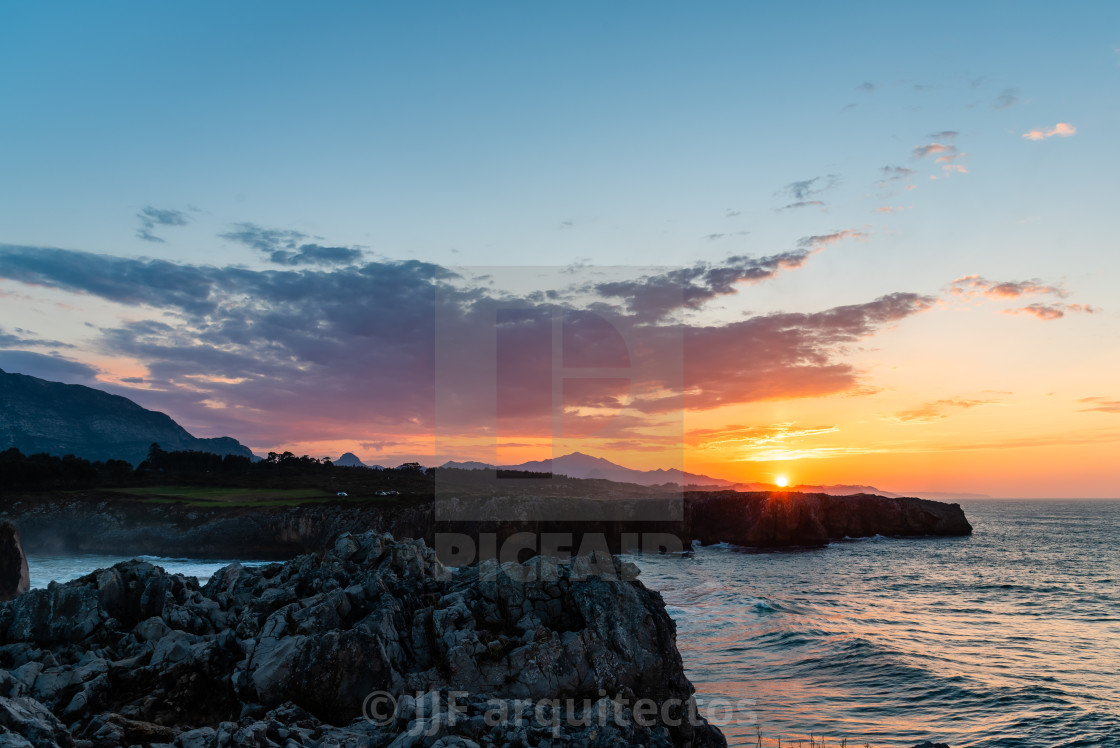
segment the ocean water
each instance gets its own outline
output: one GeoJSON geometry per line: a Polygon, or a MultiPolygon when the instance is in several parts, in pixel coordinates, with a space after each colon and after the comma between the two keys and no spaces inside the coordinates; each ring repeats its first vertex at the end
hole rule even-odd
{"type": "MultiPolygon", "coordinates": [[[[220,560],[216,561],[152,556],[127,556],[84,554],[80,555],[32,555],[28,557],[29,575],[32,589],[43,588],[53,581],[64,582],[79,578],[95,570],[106,568],[135,557],[161,567],[171,573],[198,577],[200,584],[205,584],[215,572],[232,563],[232,560],[220,560]]],[[[244,566],[260,565],[271,562],[256,561],[241,561],[244,566]]]]}
{"type": "MultiPolygon", "coordinates": [[[[765,746],[808,744],[810,737],[834,747],[906,748],[929,738],[958,747],[1120,746],[1120,501],[962,501],[975,533],[967,538],[892,539],[876,538],[835,543],[823,549],[758,554],[721,546],[699,549],[693,558],[637,557],[645,584],[661,592],[678,627],[678,643],[688,675],[732,746],[755,746],[759,731],[765,746]]],[[[125,559],[113,556],[30,557],[32,586],[71,579],[125,559]]],[[[229,562],[147,557],[169,571],[206,578],[229,562]]]]}
{"type": "Polygon", "coordinates": [[[731,745],[755,745],[759,730],[765,746],[808,744],[810,734],[832,746],[908,747],[928,738],[961,747],[1120,746],[1120,501],[1017,501],[961,502],[975,530],[971,538],[873,539],[837,543],[820,550],[755,554],[721,546],[700,549],[693,558],[641,557],[643,582],[661,592],[678,626],[678,646],[701,701],[746,705],[733,713],[726,705],[714,710],[731,745]]]}

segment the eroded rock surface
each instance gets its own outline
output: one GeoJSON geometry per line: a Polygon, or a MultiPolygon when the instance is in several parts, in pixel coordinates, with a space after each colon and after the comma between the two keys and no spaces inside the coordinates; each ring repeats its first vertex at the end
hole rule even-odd
{"type": "Polygon", "coordinates": [[[412,746],[725,746],[720,732],[695,716],[671,621],[658,594],[635,581],[636,568],[611,557],[583,558],[565,566],[539,557],[523,564],[490,562],[451,573],[422,541],[395,541],[387,534],[342,535],[329,552],[256,568],[230,565],[204,585],[141,561],[125,562],[66,584],[29,592],[0,607],[0,745],[101,746],[412,746]],[[637,700],[651,705],[656,717],[634,719],[637,700]]]}

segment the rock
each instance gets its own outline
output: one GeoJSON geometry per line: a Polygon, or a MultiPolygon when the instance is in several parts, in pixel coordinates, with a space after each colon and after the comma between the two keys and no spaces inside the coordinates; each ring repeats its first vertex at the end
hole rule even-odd
{"type": "Polygon", "coordinates": [[[0,601],[10,601],[30,589],[29,571],[19,534],[12,522],[0,522],[0,601]]]}
{"type": "Polygon", "coordinates": [[[8,734],[21,736],[34,745],[69,745],[72,737],[89,746],[172,744],[184,748],[223,746],[487,746],[544,745],[725,747],[721,733],[702,720],[676,720],[689,711],[692,695],[675,642],[675,628],[660,597],[633,579],[633,570],[605,553],[568,564],[538,557],[522,563],[487,563],[450,572],[424,543],[371,532],[340,537],[326,553],[261,567],[230,566],[214,575],[206,587],[143,562],[131,561],[0,604],[0,649],[13,669],[0,678],[8,734]],[[636,724],[634,705],[641,698],[671,717],[667,724],[636,724]],[[392,703],[368,721],[369,699],[380,694],[392,703]]]}
{"type": "Polygon", "coordinates": [[[916,745],[912,748],[950,748],[949,744],[945,743],[934,743],[931,741],[926,741],[922,743],[916,745]]]}
{"type": "Polygon", "coordinates": [[[74,745],[73,739],[61,723],[47,707],[37,701],[27,698],[8,698],[0,697],[0,727],[26,739],[27,743],[38,748],[69,748],[74,745]]]}

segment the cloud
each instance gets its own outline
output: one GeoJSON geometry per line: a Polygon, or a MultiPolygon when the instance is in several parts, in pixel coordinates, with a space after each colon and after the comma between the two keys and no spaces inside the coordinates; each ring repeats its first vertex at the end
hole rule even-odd
{"type": "Polygon", "coordinates": [[[156,226],[183,226],[189,224],[189,219],[184,212],[172,209],[159,209],[149,205],[144,207],[136,216],[140,221],[140,227],[137,231],[136,236],[146,241],[163,244],[165,240],[153,233],[156,226]]]}
{"type": "Polygon", "coordinates": [[[877,87],[873,83],[869,82],[864,82],[857,86],[857,90],[866,93],[872,93],[876,91],[877,87]]]}
{"type": "Polygon", "coordinates": [[[783,187],[778,194],[785,193],[790,195],[800,201],[825,192],[838,186],[840,182],[840,175],[828,174],[810,179],[792,182],[783,187]]]}
{"type": "MultiPolygon", "coordinates": [[[[725,324],[680,323],[667,318],[674,310],[699,308],[715,297],[801,266],[813,252],[840,240],[864,238],[866,233],[852,229],[803,238],[795,249],[763,257],[734,257],[625,281],[590,282],[580,287],[582,297],[560,293],[513,294],[431,264],[414,261],[384,261],[345,266],[301,266],[259,269],[199,265],[117,257],[70,250],[0,245],[0,278],[101,297],[136,309],[130,320],[99,330],[94,351],[142,365],[143,388],[114,388],[147,407],[163,410],[202,435],[232,434],[253,445],[391,439],[420,445],[436,425],[436,330],[456,341],[494,340],[494,320],[500,318],[497,361],[503,389],[502,422],[529,435],[543,422],[551,428],[552,333],[556,313],[564,315],[564,358],[585,356],[591,364],[628,362],[652,374],[649,382],[628,392],[610,380],[566,393],[564,423],[618,440],[649,441],[651,431],[683,407],[697,409],[786,397],[810,397],[862,391],[864,374],[845,360],[851,348],[886,327],[930,308],[935,299],[910,293],[889,294],[871,301],[813,312],[764,314],[725,324]],[[618,350],[619,330],[650,341],[650,346],[618,350]],[[630,399],[622,415],[603,413],[630,399]],[[618,314],[605,324],[599,312],[618,314]]],[[[470,434],[494,416],[492,403],[468,397],[457,414],[439,413],[438,425],[470,434]]],[[[74,377],[95,377],[95,369],[74,361],[17,351],[4,354],[74,377]]],[[[456,372],[470,392],[470,371],[456,372]]]]}
{"type": "Polygon", "coordinates": [[[0,348],[25,347],[74,348],[72,344],[54,340],[41,339],[28,336],[35,336],[34,332],[17,327],[13,332],[7,332],[4,328],[0,328],[0,348]]]}
{"type": "MultiPolygon", "coordinates": [[[[1062,285],[1047,284],[1038,279],[1022,281],[993,281],[978,275],[970,275],[959,278],[952,283],[948,290],[951,295],[965,299],[989,299],[999,301],[1017,300],[1032,296],[1051,296],[1061,299],[1067,298],[1070,294],[1062,285]]],[[[1084,313],[1094,313],[1100,310],[1085,304],[1053,302],[1035,302],[1022,307],[1002,310],[1003,314],[1018,315],[1030,315],[1042,320],[1055,320],[1064,317],[1067,312],[1084,313]]]]}
{"type": "Polygon", "coordinates": [[[811,200],[807,201],[799,201],[791,203],[776,209],[777,212],[793,209],[808,207],[825,207],[825,202],[818,200],[811,200]]]}
{"type": "Polygon", "coordinates": [[[1013,299],[1033,295],[1052,295],[1062,298],[1068,297],[1068,292],[1060,286],[1046,284],[1038,279],[1023,281],[992,281],[978,275],[968,275],[957,279],[953,282],[949,290],[951,294],[964,297],[985,296],[996,299],[1013,299]]]}
{"type": "Polygon", "coordinates": [[[1120,400],[1111,399],[1104,397],[1097,396],[1095,397],[1080,398],[1079,402],[1088,404],[1089,407],[1081,409],[1082,412],[1097,412],[1120,413],[1120,400]]]}
{"type": "Polygon", "coordinates": [[[1088,313],[1096,313],[1099,309],[1083,304],[1053,304],[1033,303],[1024,307],[1002,311],[1006,314],[1016,315],[1027,314],[1042,320],[1054,320],[1062,318],[1067,312],[1088,313]]]}
{"type": "Polygon", "coordinates": [[[907,423],[926,423],[947,418],[951,409],[971,409],[979,406],[1000,404],[999,400],[951,399],[942,399],[926,403],[913,409],[898,412],[890,416],[892,420],[907,423]]]}
{"type": "Polygon", "coordinates": [[[22,350],[0,350],[0,368],[9,373],[19,373],[51,381],[59,381],[70,384],[97,385],[98,370],[86,364],[63,357],[22,350]]]}
{"type": "Polygon", "coordinates": [[[995,109],[1004,109],[1012,106],[1019,101],[1019,93],[1018,89],[1012,88],[1005,88],[994,100],[991,106],[995,109]]]}
{"type": "Polygon", "coordinates": [[[954,173],[967,173],[967,169],[961,161],[967,154],[958,150],[956,146],[950,143],[940,142],[954,139],[959,134],[955,131],[945,131],[930,135],[933,142],[917,146],[912,150],[912,158],[921,159],[931,155],[937,156],[935,163],[941,164],[944,177],[954,173]]]}
{"type": "Polygon", "coordinates": [[[251,223],[235,223],[235,230],[221,234],[220,237],[241,243],[266,255],[269,261],[276,264],[292,266],[303,265],[318,265],[351,264],[360,261],[364,255],[361,249],[356,247],[330,247],[304,241],[312,237],[298,231],[279,229],[267,229],[251,223]]]}
{"type": "Polygon", "coordinates": [[[1059,122],[1054,127],[1041,129],[1030,130],[1022,135],[1023,139],[1034,141],[1038,141],[1050,138],[1055,136],[1062,137],[1070,137],[1077,133],[1077,129],[1074,125],[1067,123],[1059,122]]]}
{"type": "Polygon", "coordinates": [[[876,212],[880,213],[889,214],[900,212],[911,209],[912,206],[883,206],[876,209],[876,212]]]}
{"type": "Polygon", "coordinates": [[[742,283],[754,284],[774,278],[782,271],[800,268],[810,256],[832,244],[845,239],[862,240],[867,238],[868,233],[854,229],[845,229],[828,234],[803,237],[797,243],[797,249],[763,257],[733,256],[718,264],[699,262],[690,267],[671,270],[663,273],[622,281],[603,282],[593,286],[594,293],[606,299],[618,299],[628,313],[646,322],[656,322],[679,310],[697,310],[716,296],[736,294],[736,285],[742,283]]]}
{"type": "Polygon", "coordinates": [[[879,170],[883,177],[875,184],[881,188],[885,188],[890,186],[889,182],[902,181],[904,182],[909,180],[915,172],[913,169],[900,166],[882,166],[879,170]]]}

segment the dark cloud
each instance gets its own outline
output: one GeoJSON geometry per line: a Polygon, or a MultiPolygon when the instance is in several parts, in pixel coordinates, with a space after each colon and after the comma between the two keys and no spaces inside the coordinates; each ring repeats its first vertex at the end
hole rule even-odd
{"type": "Polygon", "coordinates": [[[759,258],[734,256],[717,265],[699,262],[690,267],[672,270],[631,280],[606,282],[594,285],[593,290],[600,298],[621,300],[626,312],[648,322],[656,322],[681,309],[696,310],[716,296],[734,294],[738,283],[755,283],[775,277],[780,271],[800,267],[812,253],[809,249],[803,248],[759,258]]]}
{"type": "MultiPolygon", "coordinates": [[[[729,324],[681,325],[666,320],[675,310],[698,309],[718,295],[735,293],[738,284],[758,282],[802,265],[812,253],[838,240],[865,236],[852,230],[803,238],[796,249],[764,257],[738,256],[629,280],[583,285],[584,302],[560,293],[510,295],[424,262],[371,262],[354,266],[275,269],[217,268],[52,249],[0,246],[0,277],[159,309],[159,319],[135,319],[100,331],[99,352],[138,361],[147,371],[124,382],[144,387],[114,389],[147,407],[163,410],[200,434],[232,434],[252,444],[371,438],[382,432],[402,441],[431,434],[435,423],[472,433],[495,415],[486,398],[466,398],[454,415],[436,413],[437,328],[446,339],[474,343],[493,339],[499,319],[496,361],[503,386],[502,422],[518,427],[551,422],[551,339],[556,312],[563,312],[565,365],[634,366],[651,373],[650,388],[633,388],[609,376],[565,390],[564,432],[607,434],[611,440],[648,438],[649,423],[686,407],[701,408],[782,397],[812,396],[859,390],[861,373],[843,360],[850,348],[883,327],[926,309],[933,299],[913,294],[893,294],[865,303],[800,314],[767,314],[729,324]],[[584,408],[616,408],[629,397],[633,405],[626,415],[604,415],[584,408]],[[651,346],[618,347],[639,332],[651,346]]],[[[23,368],[32,363],[55,379],[93,378],[97,371],[75,361],[9,350],[23,368]]],[[[471,371],[455,369],[456,381],[471,382],[471,371]]]]}
{"type": "Polygon", "coordinates": [[[0,348],[24,347],[73,348],[72,344],[64,343],[60,341],[36,338],[34,332],[17,327],[13,328],[13,332],[9,332],[0,327],[0,348]]]}
{"type": "Polygon", "coordinates": [[[270,261],[277,264],[292,265],[321,265],[352,264],[362,260],[363,253],[360,249],[351,247],[327,247],[315,244],[303,244],[296,251],[278,250],[270,254],[270,261]]]}
{"type": "Polygon", "coordinates": [[[172,209],[159,209],[152,206],[146,206],[136,215],[141,223],[136,235],[143,240],[156,243],[163,243],[164,239],[152,233],[157,226],[182,226],[189,223],[189,219],[184,212],[172,209]]]}
{"type": "Polygon", "coordinates": [[[877,87],[873,83],[869,82],[864,82],[857,86],[857,90],[866,93],[872,93],[876,91],[877,87]]]}
{"type": "Polygon", "coordinates": [[[59,356],[53,356],[25,350],[0,350],[0,368],[9,373],[19,373],[51,381],[58,381],[71,384],[96,385],[98,371],[91,366],[59,356]]]}
{"type": "Polygon", "coordinates": [[[953,140],[959,136],[959,132],[952,130],[946,130],[938,132],[932,133],[927,137],[933,140],[953,140]]]}
{"type": "Polygon", "coordinates": [[[251,223],[235,223],[235,230],[221,234],[220,237],[241,243],[266,255],[269,261],[276,264],[292,266],[305,265],[329,265],[358,263],[363,257],[362,249],[355,247],[330,247],[304,241],[312,237],[297,231],[278,229],[267,229],[251,223]]]}

